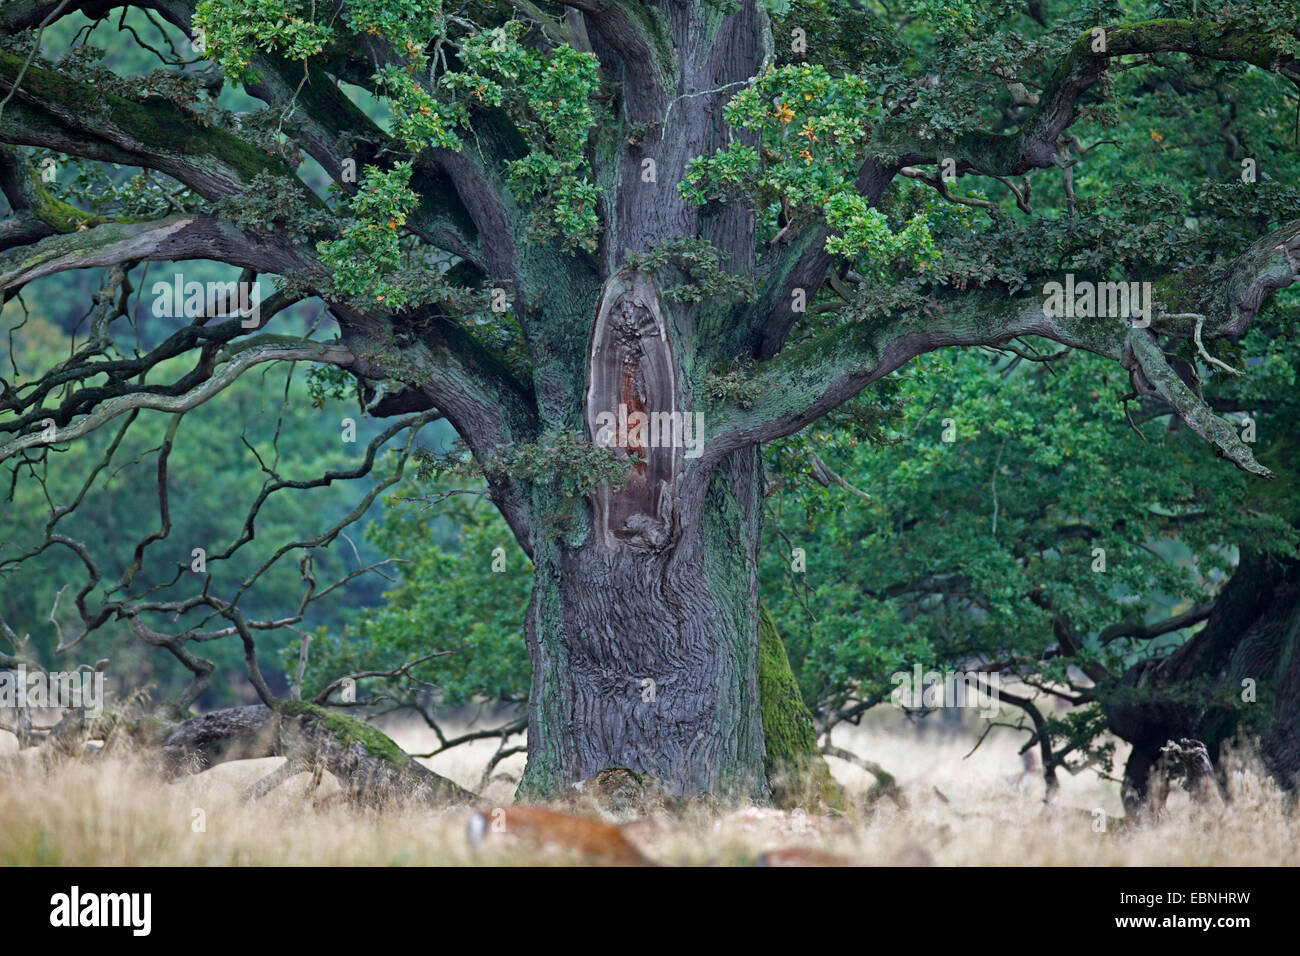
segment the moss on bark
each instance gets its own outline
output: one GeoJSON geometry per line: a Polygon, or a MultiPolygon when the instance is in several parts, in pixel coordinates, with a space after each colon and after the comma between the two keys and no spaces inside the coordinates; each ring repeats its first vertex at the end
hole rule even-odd
{"type": "Polygon", "coordinates": [[[760,608],[758,678],[763,731],[766,750],[766,770],[774,804],[782,808],[837,809],[844,805],[844,794],[833,778],[828,765],[817,746],[817,736],[811,715],[799,692],[784,645],[766,608],[760,608]]]}
{"type": "Polygon", "coordinates": [[[300,717],[317,722],[334,735],[347,747],[357,743],[370,755],[396,767],[404,767],[412,762],[410,756],[385,734],[367,723],[308,702],[290,701],[282,703],[283,712],[287,715],[300,717]]]}

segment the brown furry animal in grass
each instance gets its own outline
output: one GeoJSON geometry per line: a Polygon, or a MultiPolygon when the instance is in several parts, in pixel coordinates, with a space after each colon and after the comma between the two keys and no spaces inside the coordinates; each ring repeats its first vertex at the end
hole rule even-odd
{"type": "Polygon", "coordinates": [[[593,861],[608,865],[633,866],[655,865],[631,844],[618,826],[585,817],[535,807],[507,806],[473,814],[468,823],[468,832],[471,845],[478,849],[493,834],[502,834],[539,847],[554,847],[579,853],[593,861]]]}

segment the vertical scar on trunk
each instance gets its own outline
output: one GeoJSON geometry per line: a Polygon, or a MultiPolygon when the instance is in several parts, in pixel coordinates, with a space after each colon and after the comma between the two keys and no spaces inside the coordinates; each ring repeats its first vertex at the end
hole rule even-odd
{"type": "Polygon", "coordinates": [[[672,539],[673,483],[681,464],[681,444],[671,440],[676,431],[669,424],[677,412],[677,375],[661,299],[653,281],[638,273],[618,273],[608,281],[599,304],[589,352],[586,412],[587,431],[591,442],[608,447],[621,456],[640,460],[629,468],[627,483],[620,489],[601,488],[593,497],[599,546],[612,551],[624,546],[661,551],[672,539]]]}

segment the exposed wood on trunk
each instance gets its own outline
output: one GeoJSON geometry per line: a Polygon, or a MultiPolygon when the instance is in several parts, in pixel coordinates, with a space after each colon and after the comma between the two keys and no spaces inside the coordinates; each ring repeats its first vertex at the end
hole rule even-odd
{"type": "Polygon", "coordinates": [[[673,532],[674,480],[681,466],[680,432],[672,423],[680,421],[677,399],[677,372],[659,293],[653,281],[638,273],[620,272],[611,278],[602,297],[591,339],[586,407],[588,435],[594,443],[614,449],[617,454],[639,459],[621,490],[601,489],[595,496],[597,539],[602,548],[615,552],[621,543],[658,551],[668,544],[673,532]]]}

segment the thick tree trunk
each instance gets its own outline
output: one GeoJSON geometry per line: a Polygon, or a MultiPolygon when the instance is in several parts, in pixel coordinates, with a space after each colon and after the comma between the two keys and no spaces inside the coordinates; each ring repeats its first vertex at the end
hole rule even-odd
{"type": "Polygon", "coordinates": [[[522,799],[553,797],[564,786],[618,765],[645,775],[670,794],[690,795],[706,791],[739,799],[765,799],[764,750],[757,686],[758,633],[756,452],[735,455],[713,474],[702,510],[679,514],[676,543],[661,550],[626,545],[613,551],[602,548],[593,534],[577,546],[538,540],[535,557],[535,586],[525,629],[534,672],[529,715],[529,760],[519,793],[522,799]]]}
{"type": "Polygon", "coordinates": [[[1141,662],[1125,674],[1122,683],[1127,692],[1107,709],[1112,729],[1134,747],[1125,769],[1125,805],[1135,808],[1146,803],[1150,776],[1167,741],[1189,738],[1203,741],[1216,764],[1223,744],[1238,734],[1258,736],[1261,758],[1282,786],[1293,789],[1300,774],[1300,562],[1244,551],[1232,579],[1226,584],[1204,629],[1167,657],[1141,662]]]}
{"type": "Polygon", "coordinates": [[[596,291],[585,287],[566,298],[551,293],[554,278],[534,320],[550,329],[536,378],[544,427],[568,428],[580,417],[589,441],[635,456],[626,483],[573,503],[535,485],[525,506],[536,578],[525,630],[534,672],[529,715],[529,757],[519,796],[539,800],[609,767],[627,766],[673,795],[706,792],[742,799],[768,799],[759,697],[757,564],[760,500],[757,445],[704,467],[693,448],[615,432],[609,415],[687,415],[696,430],[703,405],[695,391],[712,366],[736,361],[735,313],[740,304],[724,296],[697,302],[664,297],[660,284],[674,269],[641,271],[627,261],[680,239],[707,240],[734,275],[753,275],[756,237],[754,210],[742,201],[700,207],[684,199],[677,188],[691,159],[723,147],[731,136],[720,116],[728,97],[760,70],[771,39],[765,11],[753,0],[736,5],[652,3],[646,25],[654,41],[643,47],[618,6],[588,14],[588,30],[599,53],[607,43],[639,62],[620,76],[619,133],[605,143],[612,153],[596,291]]]}

